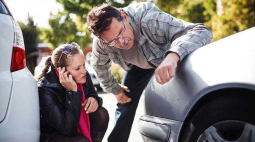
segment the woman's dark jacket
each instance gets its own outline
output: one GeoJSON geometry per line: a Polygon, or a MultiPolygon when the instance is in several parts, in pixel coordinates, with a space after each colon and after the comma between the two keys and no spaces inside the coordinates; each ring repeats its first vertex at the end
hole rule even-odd
{"type": "MultiPolygon", "coordinates": [[[[50,136],[56,132],[59,132],[65,135],[71,136],[77,134],[77,129],[79,125],[80,112],[81,106],[82,92],[80,91],[75,92],[66,90],[60,83],[59,79],[55,71],[56,70],[52,70],[38,81],[39,94],[40,106],[40,111],[41,119],[40,117],[41,134],[40,141],[43,142],[47,141],[50,136]]],[[[102,104],[102,99],[97,94],[92,83],[89,73],[87,71],[86,76],[86,83],[83,84],[84,94],[85,92],[85,98],[94,97],[98,102],[99,106],[103,105],[102,104]]]]}

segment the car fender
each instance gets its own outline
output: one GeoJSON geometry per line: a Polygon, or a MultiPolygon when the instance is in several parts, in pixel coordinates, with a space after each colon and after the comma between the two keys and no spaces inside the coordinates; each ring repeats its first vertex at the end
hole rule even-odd
{"type": "Polygon", "coordinates": [[[151,79],[147,86],[145,93],[145,113],[148,115],[180,121],[184,121],[191,110],[200,99],[211,92],[222,89],[231,88],[241,88],[251,90],[255,90],[255,50],[254,43],[255,27],[215,42],[201,48],[188,55],[178,65],[175,76],[168,82],[162,85],[157,82],[154,75],[151,79]]]}

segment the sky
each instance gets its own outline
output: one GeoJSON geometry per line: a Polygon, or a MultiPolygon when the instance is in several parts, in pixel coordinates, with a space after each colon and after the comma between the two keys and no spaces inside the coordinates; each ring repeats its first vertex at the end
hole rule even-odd
{"type": "Polygon", "coordinates": [[[50,16],[50,12],[53,12],[51,13],[55,14],[59,11],[58,10],[62,11],[63,9],[62,5],[58,3],[54,0],[4,0],[11,12],[15,19],[15,20],[23,22],[25,22],[27,21],[28,13],[34,20],[38,27],[49,28],[48,20],[50,16]]]}

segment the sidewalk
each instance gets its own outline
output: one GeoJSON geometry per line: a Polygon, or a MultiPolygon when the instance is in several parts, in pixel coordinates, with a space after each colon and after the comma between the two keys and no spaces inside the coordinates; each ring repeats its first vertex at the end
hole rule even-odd
{"type": "MultiPolygon", "coordinates": [[[[103,99],[103,107],[104,107],[108,110],[110,118],[110,120],[108,128],[104,138],[102,142],[107,142],[107,139],[110,133],[113,128],[114,125],[115,113],[117,101],[114,95],[107,93],[98,92],[99,96],[101,96],[103,99]]],[[[128,142],[143,142],[143,141],[138,129],[138,121],[141,116],[144,115],[144,95],[142,95],[138,106],[135,118],[133,124],[130,136],[128,142]]]]}

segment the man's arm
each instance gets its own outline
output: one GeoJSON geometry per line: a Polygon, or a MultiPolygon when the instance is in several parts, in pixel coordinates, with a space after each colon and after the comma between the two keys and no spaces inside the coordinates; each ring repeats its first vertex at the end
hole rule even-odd
{"type": "Polygon", "coordinates": [[[110,69],[111,65],[111,61],[108,56],[106,52],[103,49],[102,45],[100,45],[99,40],[95,37],[93,42],[92,61],[92,66],[95,70],[97,72],[97,76],[100,81],[102,84],[103,89],[110,93],[114,94],[116,98],[119,103],[126,103],[131,101],[131,98],[127,97],[124,92],[124,90],[128,92],[129,92],[129,89],[127,87],[119,85],[116,78],[112,75],[112,73],[110,69]]]}
{"type": "Polygon", "coordinates": [[[167,44],[169,47],[167,52],[166,50],[165,57],[169,52],[174,52],[178,54],[180,58],[180,61],[187,55],[193,51],[199,48],[208,44],[212,41],[213,37],[211,30],[202,23],[192,23],[186,22],[180,19],[176,18],[169,14],[161,11],[158,7],[151,3],[147,3],[149,8],[146,15],[142,20],[141,18],[141,29],[145,37],[151,40],[156,44],[158,45],[162,45],[162,47],[167,44]]]}
{"type": "Polygon", "coordinates": [[[181,26],[176,29],[176,33],[172,35],[173,34],[168,34],[168,41],[171,41],[172,43],[169,50],[165,53],[165,57],[168,53],[174,52],[178,54],[180,58],[180,61],[187,55],[194,51],[195,50],[208,44],[212,41],[213,37],[213,35],[210,29],[203,24],[201,23],[192,24],[194,23],[188,23],[183,21],[183,26],[181,26]]]}
{"type": "Polygon", "coordinates": [[[169,47],[165,54],[165,58],[155,71],[156,79],[161,85],[169,81],[175,74],[175,70],[177,66],[177,63],[181,61],[184,57],[193,51],[205,45],[210,43],[213,37],[211,30],[201,23],[196,23],[196,24],[183,21],[174,17],[169,14],[163,12],[157,7],[153,4],[147,3],[150,7],[145,17],[141,21],[141,27],[143,32],[146,37],[150,39],[155,43],[159,45],[168,45],[169,47]]]}
{"type": "Polygon", "coordinates": [[[110,93],[116,94],[120,89],[120,85],[118,84],[117,79],[113,76],[110,68],[111,66],[111,61],[100,43],[99,39],[95,37],[93,41],[92,56],[92,63],[91,61],[92,66],[96,72],[97,74],[97,76],[101,83],[103,89],[110,93]]]}

